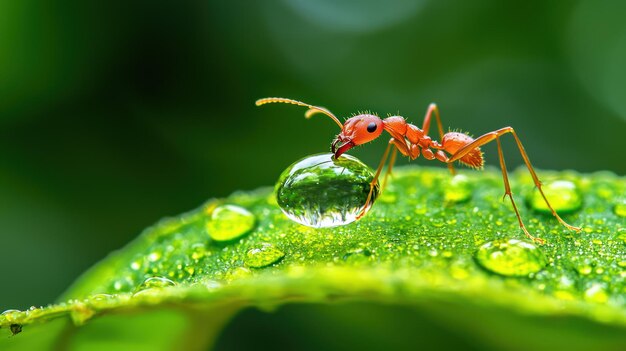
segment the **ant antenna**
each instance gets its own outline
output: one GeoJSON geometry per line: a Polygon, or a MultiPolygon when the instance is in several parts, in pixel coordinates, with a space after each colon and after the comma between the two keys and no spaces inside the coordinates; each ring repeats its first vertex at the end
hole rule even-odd
{"type": "Polygon", "coordinates": [[[337,117],[328,110],[324,108],[315,106],[302,102],[295,100],[284,98],[274,97],[258,99],[255,104],[259,106],[270,103],[280,103],[291,104],[310,108],[305,112],[305,118],[310,119],[315,113],[320,113],[324,114],[329,117],[341,128],[343,128],[342,124],[337,117]]]}

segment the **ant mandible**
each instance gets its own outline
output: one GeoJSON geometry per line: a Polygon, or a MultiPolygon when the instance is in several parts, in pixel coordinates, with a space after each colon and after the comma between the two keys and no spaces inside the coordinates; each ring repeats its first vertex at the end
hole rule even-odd
{"type": "MultiPolygon", "coordinates": [[[[501,136],[508,133],[513,135],[521,155],[530,173],[537,188],[553,215],[562,225],[571,230],[580,231],[581,228],[570,225],[559,216],[550,204],[541,187],[541,183],[534,170],[519,138],[512,127],[505,127],[485,134],[475,139],[466,134],[457,132],[444,133],[437,104],[431,103],[428,108],[421,129],[414,125],[406,122],[402,116],[393,116],[383,119],[371,114],[360,114],[348,119],[343,125],[337,117],[325,108],[286,98],[269,97],[257,100],[255,105],[259,106],[270,103],[284,103],[307,107],[305,117],[309,118],[315,114],[320,113],[329,117],[342,129],[330,146],[336,159],[353,147],[367,143],[379,137],[383,131],[387,131],[391,137],[373,179],[370,184],[370,189],[364,209],[368,207],[372,197],[373,191],[391,150],[391,155],[388,168],[383,181],[383,188],[396,160],[397,151],[411,159],[415,159],[421,155],[428,160],[436,160],[446,163],[451,173],[455,174],[453,162],[457,161],[474,169],[482,169],[484,163],[483,154],[480,147],[496,139],[499,160],[505,189],[504,197],[509,197],[521,228],[527,237],[538,243],[546,243],[543,239],[535,237],[528,232],[522,220],[512,195],[500,141],[501,136]],[[428,135],[432,115],[435,116],[441,142],[431,139],[428,135]]],[[[357,218],[361,218],[366,213],[362,210],[357,218]]]]}

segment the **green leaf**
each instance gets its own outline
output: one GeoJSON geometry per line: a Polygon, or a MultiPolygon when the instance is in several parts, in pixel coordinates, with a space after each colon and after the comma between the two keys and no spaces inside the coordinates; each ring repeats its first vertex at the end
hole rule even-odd
{"type": "MultiPolygon", "coordinates": [[[[508,200],[501,201],[503,189],[500,171],[468,172],[453,178],[443,169],[408,167],[399,169],[366,218],[345,226],[322,229],[306,228],[287,219],[279,209],[271,188],[235,193],[228,198],[211,200],[196,210],[164,220],[144,231],[136,240],[90,269],[53,305],[20,312],[7,312],[0,316],[0,350],[62,349],[117,350],[202,350],[213,344],[234,315],[252,306],[268,311],[282,305],[315,304],[321,312],[328,306],[347,315],[340,324],[373,332],[367,337],[393,337],[395,329],[381,326],[413,318],[422,330],[430,330],[432,323],[423,323],[425,315],[446,330],[463,335],[481,348],[542,349],[618,349],[626,344],[626,230],[624,209],[625,179],[603,171],[588,175],[571,172],[539,172],[556,207],[567,206],[566,222],[585,228],[578,233],[567,230],[535,202],[534,186],[528,173],[521,169],[511,174],[511,184],[523,218],[530,232],[545,239],[548,244],[537,246],[523,236],[508,200]],[[385,305],[378,324],[370,323],[362,312],[380,308],[385,305]],[[21,333],[12,336],[11,328],[23,327],[21,333]],[[226,236],[211,237],[221,230],[226,236]],[[570,190],[580,197],[572,200],[570,190]]],[[[439,339],[432,342],[449,345],[451,341],[439,339]]],[[[325,345],[332,349],[332,336],[325,345]]]]}

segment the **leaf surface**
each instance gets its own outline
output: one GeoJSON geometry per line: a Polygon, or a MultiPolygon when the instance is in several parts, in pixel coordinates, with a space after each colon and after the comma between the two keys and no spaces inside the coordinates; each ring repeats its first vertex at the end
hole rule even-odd
{"type": "MultiPolygon", "coordinates": [[[[214,343],[229,319],[249,306],[272,311],[278,306],[306,303],[348,309],[354,304],[390,305],[423,314],[489,348],[517,345],[512,349],[552,349],[557,346],[573,350],[614,348],[626,345],[626,231],[623,196],[626,192],[626,180],[611,173],[539,172],[547,187],[555,180],[570,182],[583,201],[563,217],[567,222],[585,228],[579,233],[569,231],[533,202],[534,185],[527,172],[521,169],[511,174],[511,183],[518,205],[530,232],[547,240],[547,244],[534,248],[543,258],[531,264],[536,257],[523,250],[511,259],[511,251],[485,254],[484,247],[498,243],[520,243],[533,247],[520,230],[509,201],[501,201],[503,189],[500,171],[491,168],[483,172],[468,171],[453,179],[444,169],[407,167],[396,170],[388,187],[365,218],[345,226],[321,229],[306,228],[287,219],[277,206],[272,189],[264,188],[249,192],[237,192],[224,199],[212,199],[196,210],[158,222],[121,250],[114,252],[80,277],[54,305],[18,312],[7,312],[0,316],[0,349],[5,350],[60,349],[83,350],[147,350],[204,349],[214,343]],[[220,223],[213,213],[226,205],[250,211],[254,220],[243,223],[220,223]],[[224,225],[234,225],[233,233],[243,232],[233,240],[213,240],[208,232],[224,225]],[[11,337],[11,326],[22,326],[22,332],[11,337]],[[272,255],[251,258],[252,252],[272,255]]],[[[556,204],[569,202],[557,192],[547,196],[556,204]]]]}

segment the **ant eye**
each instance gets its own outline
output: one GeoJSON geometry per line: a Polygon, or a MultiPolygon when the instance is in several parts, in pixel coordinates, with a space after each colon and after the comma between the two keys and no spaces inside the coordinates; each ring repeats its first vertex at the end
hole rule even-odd
{"type": "Polygon", "coordinates": [[[370,133],[373,133],[377,128],[377,124],[374,122],[370,122],[372,123],[369,123],[367,127],[367,131],[370,133]]]}

